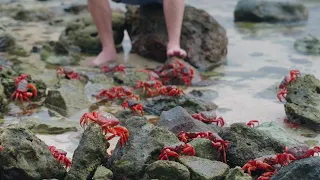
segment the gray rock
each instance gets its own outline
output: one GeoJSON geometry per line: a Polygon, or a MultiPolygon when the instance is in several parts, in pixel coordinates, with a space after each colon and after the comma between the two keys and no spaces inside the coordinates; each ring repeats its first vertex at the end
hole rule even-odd
{"type": "Polygon", "coordinates": [[[8,112],[8,101],[5,94],[4,93],[4,87],[1,83],[0,85],[0,118],[4,118],[4,114],[8,112]]]}
{"type": "Polygon", "coordinates": [[[68,117],[81,110],[89,106],[90,104],[89,100],[84,92],[84,86],[79,80],[75,80],[61,79],[59,85],[60,87],[57,89],[48,90],[48,94],[44,102],[44,105],[50,109],[56,111],[62,115],[66,117],[68,117]]]}
{"type": "Polygon", "coordinates": [[[295,161],[284,167],[279,170],[276,174],[271,177],[271,180],[319,180],[320,178],[320,167],[319,169],[320,163],[320,157],[312,157],[308,158],[295,161]]]}
{"type": "Polygon", "coordinates": [[[227,161],[230,167],[241,166],[241,167],[251,159],[255,159],[260,157],[283,152],[285,145],[275,139],[271,137],[267,134],[254,128],[252,128],[243,123],[234,123],[229,127],[222,130],[219,134],[223,139],[232,142],[229,146],[229,150],[226,151],[227,155],[227,161]]]}
{"type": "Polygon", "coordinates": [[[52,17],[53,19],[53,11],[49,11],[51,10],[44,8],[42,9],[21,9],[12,17],[16,20],[24,21],[29,22],[46,21],[51,19],[52,17]]]}
{"type": "Polygon", "coordinates": [[[319,130],[320,128],[320,81],[313,75],[308,74],[297,78],[296,82],[293,81],[287,88],[288,92],[286,98],[287,103],[284,105],[286,114],[289,121],[295,123],[308,127],[312,129],[319,130]]]}
{"type": "Polygon", "coordinates": [[[87,4],[74,3],[68,6],[69,7],[64,8],[64,11],[70,13],[75,14],[79,14],[81,12],[89,10],[87,8],[87,4]]]}
{"type": "Polygon", "coordinates": [[[0,35],[0,52],[4,52],[9,51],[15,47],[16,45],[16,39],[9,33],[5,32],[1,32],[0,35]]]}
{"type": "Polygon", "coordinates": [[[222,159],[221,154],[217,149],[213,147],[211,141],[207,139],[201,138],[197,138],[188,143],[191,144],[194,148],[196,153],[195,156],[200,157],[206,159],[212,160],[216,160],[218,161],[222,159]]]}
{"type": "Polygon", "coordinates": [[[168,161],[160,160],[159,161],[155,161],[155,162],[151,164],[146,167],[146,172],[151,179],[166,180],[190,180],[190,173],[187,167],[177,162],[172,161],[168,161]]]}
{"type": "Polygon", "coordinates": [[[235,21],[259,22],[285,22],[304,21],[308,19],[308,9],[302,4],[291,2],[280,2],[276,1],[258,0],[240,0],[236,6],[234,13],[235,21]]]}
{"type": "Polygon", "coordinates": [[[113,175],[112,171],[108,169],[103,166],[99,166],[96,170],[93,177],[93,180],[107,180],[112,179],[113,175]]]}
{"type": "Polygon", "coordinates": [[[89,178],[97,167],[100,165],[107,155],[107,150],[109,145],[101,129],[101,127],[95,124],[90,124],[86,129],[83,134],[78,146],[74,153],[72,160],[72,165],[70,170],[65,180],[85,180],[89,178]]]}
{"type": "MultiPolygon", "coordinates": [[[[202,10],[190,6],[186,6],[183,20],[181,36],[181,42],[182,48],[188,52],[188,58],[185,60],[193,66],[202,70],[211,70],[222,64],[226,61],[225,57],[227,52],[228,39],[226,35],[226,30],[209,14],[202,10]]],[[[166,52],[167,38],[167,32],[163,12],[162,5],[153,5],[140,6],[139,8],[127,6],[126,19],[128,25],[127,30],[132,42],[132,52],[136,53],[142,56],[164,62],[167,60],[166,52]]]]}
{"type": "Polygon", "coordinates": [[[164,111],[161,113],[159,122],[158,122],[157,126],[162,126],[166,127],[172,132],[176,134],[182,132],[180,131],[189,132],[195,132],[210,131],[214,131],[214,129],[210,126],[200,121],[193,119],[191,115],[183,108],[180,106],[176,106],[178,107],[173,108],[168,111],[164,111]]]}
{"type": "Polygon", "coordinates": [[[136,85],[137,81],[137,80],[146,81],[148,80],[148,75],[146,73],[140,72],[135,71],[131,69],[126,69],[126,75],[123,75],[123,73],[119,72],[114,73],[113,75],[114,81],[122,85],[133,87],[136,85]]]}
{"type": "Polygon", "coordinates": [[[66,171],[60,162],[55,159],[49,150],[48,146],[42,141],[38,138],[30,131],[18,125],[10,125],[0,130],[0,143],[3,148],[0,154],[0,179],[2,180],[23,179],[27,180],[52,179],[56,178],[62,180],[66,175],[66,171]]]}
{"type": "Polygon", "coordinates": [[[191,179],[194,180],[206,180],[223,179],[224,176],[228,173],[229,167],[227,164],[217,161],[213,161],[193,156],[180,156],[179,158],[179,162],[186,166],[187,166],[191,173],[191,179]]]}
{"type": "Polygon", "coordinates": [[[203,89],[199,90],[193,90],[189,93],[192,97],[200,99],[203,101],[211,101],[215,100],[218,96],[218,92],[214,91],[210,89],[203,89]]]}
{"type": "Polygon", "coordinates": [[[303,54],[318,55],[320,55],[320,40],[319,38],[312,35],[309,35],[307,36],[296,40],[294,44],[294,48],[299,52],[303,54]]]}
{"type": "MultiPolygon", "coordinates": [[[[68,24],[66,28],[62,33],[59,38],[59,42],[63,44],[69,49],[70,46],[76,46],[80,48],[82,53],[96,54],[101,53],[102,47],[98,34],[97,30],[94,24],[90,15],[86,14],[85,16],[82,16],[68,24]]],[[[112,25],[115,44],[116,46],[120,47],[124,36],[125,21],[124,12],[114,11],[112,14],[112,25]]]]}
{"type": "Polygon", "coordinates": [[[230,169],[228,174],[226,176],[225,180],[252,180],[252,178],[249,174],[242,172],[244,171],[240,168],[242,167],[237,166],[237,167],[230,169]]]}
{"type": "Polygon", "coordinates": [[[26,128],[30,130],[34,133],[39,134],[62,134],[66,132],[73,132],[77,131],[77,129],[76,124],[70,124],[70,122],[66,123],[66,121],[43,121],[39,119],[33,118],[22,122],[22,123],[26,128]]]}
{"type": "Polygon", "coordinates": [[[114,174],[114,179],[126,179],[141,180],[145,172],[145,167],[150,163],[152,163],[151,159],[157,159],[159,156],[162,149],[166,146],[174,144],[179,143],[178,138],[167,130],[163,128],[157,127],[147,122],[147,120],[143,117],[132,117],[125,122],[124,126],[129,130],[130,134],[128,142],[124,147],[120,148],[119,143],[116,146],[111,156],[108,160],[106,167],[110,168],[114,174]]]}
{"type": "Polygon", "coordinates": [[[209,111],[217,109],[218,106],[211,101],[204,101],[198,98],[193,97],[188,94],[177,97],[174,97],[160,96],[149,99],[141,102],[144,106],[144,110],[148,113],[154,115],[159,115],[164,111],[168,111],[173,108],[179,106],[183,107],[188,113],[192,114],[197,113],[203,111],[209,111]]]}
{"type": "Polygon", "coordinates": [[[262,124],[255,128],[257,129],[264,132],[270,136],[277,140],[286,146],[298,144],[302,143],[292,137],[286,130],[282,128],[274,122],[267,122],[262,124]]]}

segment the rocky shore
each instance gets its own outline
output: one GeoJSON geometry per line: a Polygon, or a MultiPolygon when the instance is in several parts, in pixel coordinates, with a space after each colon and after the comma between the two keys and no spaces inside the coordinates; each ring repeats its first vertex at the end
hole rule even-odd
{"type": "MultiPolygon", "coordinates": [[[[216,82],[208,77],[213,70],[226,63],[229,42],[226,29],[206,11],[187,5],[185,11],[181,41],[182,47],[188,51],[188,57],[184,60],[176,58],[166,59],[167,35],[162,14],[164,9],[158,5],[149,5],[140,7],[126,6],[126,12],[113,9],[112,20],[116,50],[121,53],[125,30],[127,31],[132,43],[132,52],[163,64],[160,75],[164,76],[168,75],[171,79],[161,82],[165,85],[155,89],[158,95],[149,97],[136,87],[137,81],[148,82],[152,81],[149,74],[140,67],[126,66],[124,72],[114,72],[108,73],[92,68],[86,68],[79,66],[89,55],[96,55],[102,49],[96,27],[92,21],[85,4],[77,4],[65,5],[56,10],[50,8],[26,8],[9,3],[0,6],[2,16],[9,19],[0,30],[0,79],[0,131],[0,180],[34,180],[47,179],[84,180],[88,179],[99,180],[147,180],[151,179],[168,180],[176,179],[187,180],[247,180],[264,178],[278,180],[320,179],[319,171],[320,159],[317,154],[320,150],[318,144],[307,144],[294,138],[284,129],[274,122],[260,123],[256,119],[245,123],[225,123],[223,118],[218,118],[217,109],[220,105],[213,103],[217,92],[205,88],[216,82]],[[10,20],[20,23],[41,22],[53,28],[61,27],[61,32],[56,40],[45,40],[26,45],[13,30],[9,32],[10,20]],[[79,132],[79,144],[71,157],[65,151],[43,141],[36,135],[41,134],[58,135],[69,132],[79,132]],[[127,104],[127,109],[119,106],[126,100],[114,98],[109,93],[106,99],[95,98],[103,90],[110,92],[113,87],[132,88],[125,96],[131,93],[139,96],[139,100],[127,104]],[[204,88],[187,92],[186,76],[173,77],[168,71],[180,69],[179,73],[191,75],[190,85],[204,88]],[[21,94],[24,105],[20,103],[20,96],[12,95],[17,89],[30,86],[29,95],[21,94]],[[75,121],[69,119],[85,109],[86,118],[75,121]],[[115,146],[109,143],[111,133],[120,139],[115,146]],[[44,118],[32,115],[46,111],[51,118],[44,118]],[[13,117],[17,123],[7,122],[7,117],[13,117]],[[180,61],[180,66],[170,69],[172,64],[180,61]],[[76,74],[77,78],[70,78],[68,73],[76,74]],[[62,73],[57,75],[56,70],[59,66],[62,73]],[[138,114],[139,107],[143,109],[144,114],[138,114]],[[30,97],[29,104],[24,97],[30,97]],[[38,89],[35,97],[33,89],[38,89]],[[21,86],[22,81],[27,83],[21,86]]],[[[285,79],[284,108],[288,124],[295,127],[302,126],[316,131],[320,130],[320,108],[318,96],[320,92],[320,81],[314,75],[301,72],[294,81],[285,79]]],[[[234,12],[235,22],[263,22],[276,23],[304,21],[308,20],[308,9],[301,4],[250,0],[246,1],[240,0],[234,12]]],[[[319,43],[316,36],[308,36],[295,42],[294,47],[300,53],[317,55],[319,43]]],[[[151,71],[156,72],[158,66],[151,71]]]]}

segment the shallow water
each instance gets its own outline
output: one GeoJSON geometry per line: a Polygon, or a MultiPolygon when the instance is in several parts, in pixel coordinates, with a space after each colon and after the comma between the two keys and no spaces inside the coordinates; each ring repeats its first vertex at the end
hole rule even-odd
{"type": "MultiPolygon", "coordinates": [[[[302,1],[309,9],[309,21],[305,24],[295,24],[281,25],[240,23],[236,24],[233,21],[233,11],[237,1],[233,0],[226,0],[222,2],[217,0],[196,0],[198,1],[187,0],[186,2],[194,6],[205,10],[213,16],[220,24],[226,28],[229,41],[227,60],[227,64],[216,69],[215,71],[220,72],[223,76],[215,77],[216,81],[214,85],[205,89],[209,88],[218,92],[218,97],[213,101],[219,106],[218,115],[223,116],[226,121],[227,125],[237,122],[246,122],[253,119],[257,119],[261,122],[275,121],[288,130],[291,135],[302,141],[310,140],[312,138],[306,138],[299,135],[303,133],[313,133],[312,131],[303,128],[297,129],[287,129],[283,123],[283,119],[285,115],[283,104],[277,101],[276,94],[276,87],[291,69],[298,69],[303,73],[311,73],[320,79],[320,71],[316,71],[320,64],[320,57],[303,55],[297,53],[293,48],[293,44],[296,39],[310,33],[316,35],[320,35],[320,27],[318,24],[320,21],[320,1],[302,1]]],[[[68,157],[72,157],[73,151],[77,146],[81,132],[67,133],[55,136],[43,135],[37,135],[49,145],[54,145],[68,152],[68,157]]],[[[29,35],[29,39],[50,39],[54,40],[58,39],[60,32],[63,28],[50,28],[51,34],[44,33],[48,31],[47,25],[39,25],[37,22],[36,25],[16,31],[23,36],[29,35]],[[39,32],[43,32],[43,35],[39,36],[39,32]]],[[[119,58],[128,63],[133,64],[147,64],[144,59],[129,53],[131,47],[129,39],[127,35],[123,43],[125,54],[119,54],[119,58]]],[[[77,114],[70,118],[71,121],[78,121],[80,117],[86,110],[77,114]]],[[[124,9],[124,5],[112,3],[112,7],[124,9]]],[[[58,1],[47,3],[53,7],[62,4],[58,1]]],[[[148,61],[148,65],[153,66],[158,63],[148,61]]],[[[320,141],[319,135],[312,140],[320,141]]],[[[35,6],[31,3],[26,6],[35,6]]],[[[65,4],[72,1],[64,1],[65,4]]],[[[86,61],[81,63],[85,65],[86,61]]],[[[46,115],[39,115],[42,117],[46,115]]]]}

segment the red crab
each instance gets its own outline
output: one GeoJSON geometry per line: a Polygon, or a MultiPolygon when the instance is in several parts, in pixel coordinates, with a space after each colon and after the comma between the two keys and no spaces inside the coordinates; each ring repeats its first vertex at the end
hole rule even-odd
{"type": "Polygon", "coordinates": [[[125,109],[129,107],[134,113],[139,112],[140,112],[140,113],[143,117],[144,113],[142,104],[138,103],[136,100],[128,99],[124,101],[122,105],[123,108],[125,109]]]}
{"type": "Polygon", "coordinates": [[[80,78],[79,74],[72,69],[73,68],[65,67],[60,67],[56,69],[57,73],[57,77],[59,78],[59,75],[63,75],[69,79],[76,79],[80,80],[80,78]]]}
{"type": "Polygon", "coordinates": [[[270,165],[269,164],[264,162],[260,160],[251,160],[245,164],[242,168],[242,169],[244,172],[248,172],[249,175],[252,175],[252,171],[255,171],[259,169],[262,170],[269,172],[274,172],[274,168],[270,165]]]}
{"type": "Polygon", "coordinates": [[[277,95],[278,100],[281,102],[282,102],[282,98],[285,99],[286,98],[287,90],[285,87],[281,89],[280,90],[277,95]]]}
{"type": "Polygon", "coordinates": [[[109,89],[103,89],[96,95],[96,99],[101,99],[103,97],[107,99],[108,99],[112,100],[116,98],[116,94],[109,89]]]}
{"type": "Polygon", "coordinates": [[[115,137],[115,136],[119,136],[120,138],[120,147],[122,147],[127,141],[129,136],[129,132],[125,127],[119,126],[119,121],[116,117],[109,113],[105,112],[93,111],[91,114],[90,112],[83,114],[83,115],[80,120],[80,124],[83,128],[86,125],[88,125],[89,120],[99,125],[102,129],[105,135],[107,135],[107,133],[111,133],[112,135],[106,139],[109,140],[115,137]]]}
{"type": "Polygon", "coordinates": [[[118,87],[113,87],[112,86],[111,91],[116,93],[118,95],[115,95],[119,98],[132,98],[138,100],[139,100],[139,97],[131,92],[133,91],[132,88],[125,86],[116,86],[118,87]]]}
{"type": "Polygon", "coordinates": [[[147,91],[149,96],[153,96],[155,94],[153,93],[151,88],[153,88],[157,90],[161,87],[162,87],[162,82],[157,80],[151,80],[144,82],[140,80],[138,80],[136,86],[135,85],[134,89],[138,89],[138,88],[142,87],[143,91],[144,94],[146,89],[147,91]]]}
{"type": "Polygon", "coordinates": [[[68,169],[71,165],[72,164],[70,160],[66,157],[67,154],[68,153],[62,150],[58,149],[57,150],[55,146],[49,146],[49,149],[52,154],[53,154],[54,158],[58,160],[60,162],[66,165],[64,166],[68,169]]]}
{"type": "Polygon", "coordinates": [[[16,80],[16,89],[14,93],[10,96],[10,101],[15,95],[15,101],[16,99],[17,101],[18,97],[23,105],[23,100],[27,100],[30,104],[31,103],[29,99],[31,96],[36,97],[37,95],[37,89],[33,84],[29,84],[28,81],[23,78],[23,76],[19,76],[16,80]],[[33,90],[31,91],[33,92],[28,92],[29,89],[33,90]]]}
{"type": "Polygon", "coordinates": [[[256,123],[259,127],[259,121],[257,120],[251,120],[246,124],[251,127],[255,127],[255,125],[256,123]]]}
{"type": "Polygon", "coordinates": [[[228,147],[230,142],[224,140],[216,134],[215,134],[211,132],[194,132],[188,133],[181,131],[177,136],[180,141],[187,143],[196,138],[205,138],[210,140],[213,147],[214,147],[223,154],[223,160],[226,164],[226,152],[228,149],[228,147]]]}
{"type": "Polygon", "coordinates": [[[225,123],[223,118],[221,117],[217,118],[217,115],[215,111],[203,111],[203,112],[192,114],[192,117],[205,123],[210,123],[215,122],[218,127],[219,125],[220,122],[220,127],[223,127],[225,123]]]}
{"type": "Polygon", "coordinates": [[[281,97],[281,95],[284,99],[287,93],[287,89],[286,89],[287,87],[291,82],[293,80],[296,82],[297,77],[301,74],[299,70],[291,70],[290,73],[290,78],[289,76],[285,76],[283,80],[282,81],[279,86],[280,90],[278,94],[277,95],[278,98],[280,102],[282,102],[281,97]]]}
{"type": "Polygon", "coordinates": [[[181,142],[181,143],[170,146],[168,146],[162,149],[161,153],[158,159],[161,160],[167,160],[170,158],[168,157],[173,157],[178,158],[180,153],[181,154],[185,155],[194,156],[195,154],[195,150],[193,146],[188,143],[185,143],[181,142]]]}
{"type": "Polygon", "coordinates": [[[3,149],[3,148],[0,144],[0,153],[3,149]]]}
{"type": "Polygon", "coordinates": [[[268,163],[269,161],[271,165],[280,164],[282,166],[286,166],[293,161],[297,160],[296,159],[293,154],[288,153],[284,152],[286,153],[281,153],[276,155],[276,156],[271,158],[271,159],[268,160],[268,163]]]}
{"type": "Polygon", "coordinates": [[[122,64],[119,65],[115,64],[108,64],[107,66],[103,66],[102,69],[102,71],[106,73],[113,72],[123,72],[121,73],[125,74],[125,66],[122,64]]]}
{"type": "Polygon", "coordinates": [[[257,180],[270,180],[270,178],[276,173],[274,172],[266,172],[264,173],[260,176],[259,176],[257,180]]]}
{"type": "Polygon", "coordinates": [[[16,85],[20,83],[19,82],[27,78],[27,77],[31,77],[27,74],[21,74],[16,78],[15,79],[15,83],[16,85]]]}
{"type": "Polygon", "coordinates": [[[306,144],[300,144],[290,147],[285,147],[285,152],[288,153],[293,154],[296,159],[309,158],[310,156],[314,156],[316,154],[320,155],[320,146],[314,146],[313,148],[309,149],[309,146],[306,144]]]}
{"type": "Polygon", "coordinates": [[[162,95],[173,96],[180,96],[181,94],[185,94],[182,89],[181,89],[176,86],[164,86],[159,89],[158,90],[158,94],[162,95]]]}

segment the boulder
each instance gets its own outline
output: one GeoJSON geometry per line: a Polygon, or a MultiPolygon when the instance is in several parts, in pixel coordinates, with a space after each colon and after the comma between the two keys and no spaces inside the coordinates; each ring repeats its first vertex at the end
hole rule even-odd
{"type": "MultiPolygon", "coordinates": [[[[60,43],[61,43],[69,49],[68,47],[73,46],[79,47],[83,53],[93,54],[97,54],[101,52],[102,47],[96,27],[92,20],[91,16],[89,15],[82,16],[68,24],[66,28],[62,33],[59,38],[60,43]]],[[[122,42],[124,35],[125,24],[125,20],[124,13],[119,11],[113,11],[112,16],[112,25],[115,45],[118,47],[122,47],[122,42]]]]}
{"type": "Polygon", "coordinates": [[[310,55],[320,55],[320,41],[319,37],[314,36],[309,34],[309,35],[306,36],[296,40],[294,44],[294,48],[300,53],[310,55]]]}
{"type": "Polygon", "coordinates": [[[92,178],[94,172],[96,168],[100,165],[107,155],[107,150],[110,144],[106,140],[105,136],[103,134],[101,127],[95,124],[90,124],[86,129],[83,134],[78,146],[74,153],[72,160],[72,165],[70,170],[65,180],[84,180],[92,178]]]}
{"type": "Polygon", "coordinates": [[[25,128],[15,124],[14,125],[10,125],[0,130],[0,145],[4,148],[0,153],[0,179],[3,180],[24,179],[28,180],[51,179],[57,179],[62,180],[66,175],[66,171],[60,162],[55,159],[46,144],[38,138],[30,131],[25,128]]]}
{"type": "Polygon", "coordinates": [[[320,167],[319,169],[320,163],[320,157],[309,157],[311,158],[307,158],[295,161],[291,163],[287,166],[285,166],[279,170],[276,174],[271,177],[271,180],[304,180],[310,179],[315,180],[320,179],[320,167]]]}
{"type": "Polygon", "coordinates": [[[166,127],[172,132],[176,134],[180,133],[181,131],[188,132],[200,132],[205,131],[203,132],[209,131],[214,132],[217,130],[210,126],[198,120],[195,120],[185,109],[180,106],[171,109],[167,111],[163,111],[160,116],[160,119],[157,125],[157,126],[162,127],[160,126],[166,127]]]}
{"type": "Polygon", "coordinates": [[[180,156],[179,158],[179,162],[186,166],[190,170],[191,174],[191,179],[194,180],[205,180],[222,179],[228,173],[229,167],[228,165],[222,162],[218,161],[213,161],[193,156],[180,156]]]}
{"type": "Polygon", "coordinates": [[[320,81],[313,75],[308,74],[297,78],[296,82],[293,81],[287,88],[286,104],[284,105],[287,118],[290,122],[296,123],[308,127],[312,129],[319,130],[320,128],[320,81]]]}
{"type": "Polygon", "coordinates": [[[150,164],[159,157],[162,149],[166,146],[174,144],[179,143],[178,139],[175,135],[164,128],[157,127],[147,121],[144,117],[139,117],[135,116],[125,121],[124,126],[129,130],[130,134],[127,144],[124,147],[120,148],[119,142],[116,146],[111,156],[106,164],[106,167],[111,169],[113,173],[116,180],[125,179],[139,180],[144,178],[145,172],[145,167],[150,164]]]}
{"type": "Polygon", "coordinates": [[[306,21],[308,18],[308,9],[304,5],[300,3],[288,2],[275,1],[261,0],[239,0],[236,6],[234,13],[234,20],[238,22],[240,21],[249,22],[285,22],[306,21]]]}
{"type": "Polygon", "coordinates": [[[81,110],[82,110],[90,105],[90,103],[85,93],[84,92],[84,86],[80,81],[75,79],[76,80],[61,79],[59,84],[56,86],[60,86],[56,89],[54,89],[48,90],[48,94],[44,102],[43,102],[45,106],[52,110],[56,111],[63,116],[68,117],[81,110]]]}
{"type": "Polygon", "coordinates": [[[187,112],[191,114],[198,113],[204,111],[209,111],[217,109],[217,105],[211,101],[202,100],[199,98],[191,96],[188,94],[177,97],[174,97],[160,96],[149,99],[142,101],[142,103],[144,107],[145,112],[155,115],[160,115],[163,111],[167,111],[175,107],[180,106],[184,108],[187,112]]]}
{"type": "MultiPolygon", "coordinates": [[[[195,67],[204,70],[211,70],[222,64],[226,61],[225,57],[227,53],[228,37],[227,39],[226,31],[212,16],[203,10],[198,9],[190,6],[186,6],[183,20],[181,36],[181,45],[188,53],[188,58],[185,60],[195,67]]],[[[127,6],[126,18],[127,26],[127,30],[132,43],[132,52],[148,58],[154,59],[160,62],[164,62],[167,60],[166,49],[168,39],[162,5],[151,4],[151,5],[140,6],[140,8],[131,6],[127,6]]]]}
{"type": "Polygon", "coordinates": [[[177,162],[172,161],[168,161],[158,160],[160,161],[155,161],[155,162],[151,164],[146,167],[146,172],[151,179],[166,180],[190,180],[190,173],[187,167],[177,162]]]}
{"type": "Polygon", "coordinates": [[[223,139],[231,142],[229,145],[229,149],[230,150],[226,151],[227,155],[227,161],[230,167],[242,166],[250,160],[255,159],[260,157],[283,152],[285,145],[280,142],[267,134],[255,128],[252,128],[243,123],[235,123],[228,127],[223,129],[219,134],[223,139]]]}
{"type": "Polygon", "coordinates": [[[277,123],[273,122],[268,122],[261,124],[255,129],[257,129],[264,132],[275,139],[276,139],[283,144],[287,146],[298,144],[300,144],[302,143],[292,137],[286,130],[280,127],[277,123]]]}

